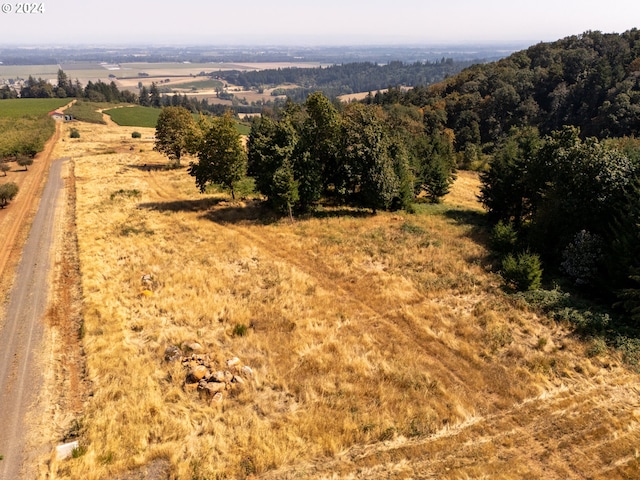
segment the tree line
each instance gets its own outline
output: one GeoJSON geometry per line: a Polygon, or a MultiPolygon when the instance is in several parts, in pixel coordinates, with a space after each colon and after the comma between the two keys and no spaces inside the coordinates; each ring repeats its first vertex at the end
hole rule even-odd
{"type": "Polygon", "coordinates": [[[189,170],[202,192],[210,183],[220,184],[234,195],[235,184],[248,175],[255,181],[255,188],[272,208],[286,214],[309,211],[323,201],[376,210],[409,209],[420,196],[435,203],[447,193],[455,175],[455,161],[451,132],[443,130],[425,130],[419,109],[399,106],[391,108],[355,103],[347,105],[333,103],[319,91],[308,97],[304,104],[290,103],[253,121],[246,148],[239,148],[240,138],[229,115],[215,118],[202,118],[198,123],[183,107],[169,107],[162,110],[156,129],[156,149],[178,163],[186,153],[198,159],[190,162],[189,170]]]}
{"type": "Polygon", "coordinates": [[[254,71],[234,71],[213,73],[231,84],[242,86],[246,89],[263,89],[285,84],[299,85],[299,88],[287,89],[286,95],[294,101],[303,102],[310,93],[321,91],[330,98],[341,95],[360,92],[377,91],[392,86],[406,86],[429,85],[459,72],[474,62],[468,61],[455,61],[449,58],[443,58],[439,61],[406,63],[395,61],[382,65],[371,62],[356,62],[325,67],[305,68],[296,68],[292,67],[254,71]]]}

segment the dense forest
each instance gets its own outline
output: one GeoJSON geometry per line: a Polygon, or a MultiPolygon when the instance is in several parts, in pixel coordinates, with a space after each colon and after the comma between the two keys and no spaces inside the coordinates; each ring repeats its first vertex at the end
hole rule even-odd
{"type": "Polygon", "coordinates": [[[395,92],[375,98],[376,103],[390,103],[399,102],[423,107],[430,119],[456,131],[456,148],[461,151],[469,144],[480,146],[489,150],[507,135],[511,127],[536,126],[543,135],[568,125],[579,127],[582,137],[594,136],[600,138],[616,136],[637,135],[640,131],[640,30],[634,29],[621,34],[605,34],[596,31],[568,37],[552,43],[539,43],[496,62],[474,65],[436,85],[418,87],[405,94],[395,92]]]}

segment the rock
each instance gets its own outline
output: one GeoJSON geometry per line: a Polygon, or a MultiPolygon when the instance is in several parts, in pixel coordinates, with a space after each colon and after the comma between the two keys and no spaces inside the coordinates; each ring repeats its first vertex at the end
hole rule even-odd
{"type": "Polygon", "coordinates": [[[228,367],[231,367],[239,364],[240,362],[239,358],[237,357],[235,357],[226,361],[226,363],[228,367]]]}
{"type": "Polygon", "coordinates": [[[166,348],[164,353],[164,357],[165,361],[169,362],[173,362],[178,360],[181,359],[182,355],[181,349],[174,345],[173,345],[166,348]]]}
{"type": "Polygon", "coordinates": [[[232,379],[232,383],[243,385],[245,384],[245,380],[241,377],[237,375],[234,375],[232,379]]]}
{"type": "Polygon", "coordinates": [[[246,365],[241,368],[241,374],[242,374],[247,377],[252,377],[253,375],[253,370],[248,366],[246,365]]]}
{"type": "Polygon", "coordinates": [[[211,395],[214,395],[215,393],[225,391],[226,387],[224,383],[213,382],[209,382],[203,387],[203,391],[204,390],[211,395]]]}
{"type": "Polygon", "coordinates": [[[211,403],[219,403],[222,401],[223,397],[223,396],[222,392],[218,392],[216,393],[215,393],[212,399],[211,403]]]}
{"type": "Polygon", "coordinates": [[[193,342],[186,345],[191,351],[196,352],[201,352],[204,350],[203,349],[202,345],[196,342],[193,342]]]}
{"type": "Polygon", "coordinates": [[[186,392],[194,391],[198,389],[199,383],[195,382],[196,383],[185,383],[184,388],[186,392]]]}
{"type": "Polygon", "coordinates": [[[190,372],[190,376],[194,379],[198,381],[202,379],[209,373],[207,369],[204,365],[196,365],[196,366],[192,368],[190,372]]]}
{"type": "Polygon", "coordinates": [[[211,377],[214,381],[219,382],[224,382],[226,381],[225,376],[225,372],[221,371],[216,371],[218,372],[214,372],[211,377]]]}
{"type": "Polygon", "coordinates": [[[224,381],[228,383],[232,381],[233,377],[233,375],[231,372],[227,371],[225,371],[224,374],[224,381]]]}

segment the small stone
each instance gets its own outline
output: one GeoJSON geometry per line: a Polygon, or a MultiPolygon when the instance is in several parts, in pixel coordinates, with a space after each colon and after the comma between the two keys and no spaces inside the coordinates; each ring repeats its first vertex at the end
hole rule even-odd
{"type": "Polygon", "coordinates": [[[233,374],[231,372],[227,371],[225,371],[224,374],[224,381],[228,383],[229,382],[231,382],[233,378],[233,374]]]}
{"type": "Polygon", "coordinates": [[[253,370],[248,366],[246,365],[241,368],[241,373],[247,377],[252,377],[253,375],[253,370]]]}
{"type": "Polygon", "coordinates": [[[245,380],[241,377],[237,375],[234,375],[232,379],[232,383],[243,385],[245,384],[245,380]]]}
{"type": "Polygon", "coordinates": [[[172,362],[177,360],[181,358],[182,354],[181,350],[177,347],[177,346],[173,345],[166,348],[164,353],[164,357],[165,361],[170,362],[172,362]]]}
{"type": "Polygon", "coordinates": [[[215,393],[212,399],[212,403],[219,403],[222,401],[223,397],[223,396],[222,392],[218,392],[216,393],[215,393]]]}
{"type": "Polygon", "coordinates": [[[205,385],[204,389],[209,393],[212,395],[218,392],[224,391],[225,389],[225,383],[209,382],[205,385]]]}
{"type": "Polygon", "coordinates": [[[196,342],[192,342],[192,343],[187,344],[187,346],[191,351],[196,352],[202,352],[203,350],[203,349],[202,345],[196,342]]]}
{"type": "Polygon", "coordinates": [[[225,382],[225,373],[222,371],[218,371],[212,374],[212,379],[217,382],[225,382]]]}
{"type": "Polygon", "coordinates": [[[190,374],[194,379],[199,381],[199,380],[203,379],[208,372],[207,368],[202,365],[196,365],[196,366],[192,368],[190,374]]]}
{"type": "Polygon", "coordinates": [[[240,363],[240,361],[238,357],[235,357],[226,361],[226,363],[228,367],[231,367],[236,365],[240,363]]]}

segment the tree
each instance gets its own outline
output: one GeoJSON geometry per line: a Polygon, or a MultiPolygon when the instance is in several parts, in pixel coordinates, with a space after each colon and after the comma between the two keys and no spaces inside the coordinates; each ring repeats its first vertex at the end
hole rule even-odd
{"type": "MultiPolygon", "coordinates": [[[[293,176],[293,156],[298,140],[298,134],[293,125],[290,118],[286,116],[277,122],[266,116],[262,116],[253,122],[247,144],[248,166],[248,174],[255,178],[257,190],[267,197],[268,202],[272,204],[275,208],[282,211],[279,198],[282,194],[282,183],[290,180],[287,176],[290,172],[293,176]],[[276,172],[281,169],[279,182],[273,181],[276,172]]],[[[288,195],[288,201],[297,196],[291,206],[297,206],[299,195],[288,195]]]]}
{"type": "Polygon", "coordinates": [[[25,171],[28,170],[28,166],[32,165],[33,163],[33,158],[26,156],[19,156],[16,161],[16,163],[20,166],[24,167],[25,171]]]}
{"type": "Polygon", "coordinates": [[[391,142],[382,119],[382,111],[378,106],[359,104],[351,104],[345,111],[343,118],[342,174],[341,179],[345,192],[350,192],[355,198],[357,203],[364,207],[370,208],[375,212],[379,209],[390,209],[394,199],[399,196],[401,183],[394,169],[394,160],[390,154],[391,142]]]}
{"type": "Polygon", "coordinates": [[[161,107],[161,101],[162,99],[158,88],[156,83],[152,82],[150,89],[149,96],[149,100],[152,107],[159,108],[161,107]]]}
{"type": "Polygon", "coordinates": [[[18,193],[19,189],[16,183],[12,182],[8,182],[0,185],[0,208],[4,208],[18,193]]]}
{"type": "Polygon", "coordinates": [[[7,177],[7,173],[11,168],[8,164],[7,162],[0,162],[0,171],[2,171],[5,177],[6,175],[7,177]]]}
{"type": "Polygon", "coordinates": [[[337,155],[340,133],[340,115],[329,99],[320,92],[310,94],[305,103],[305,109],[306,117],[302,125],[296,158],[295,171],[300,183],[300,200],[304,208],[317,201],[329,183],[335,185],[336,181],[334,177],[337,172],[337,155]]]}
{"type": "Polygon", "coordinates": [[[234,184],[245,176],[247,171],[247,155],[231,114],[227,112],[224,116],[214,118],[206,125],[197,149],[198,162],[190,162],[188,173],[195,177],[196,184],[202,193],[209,184],[220,184],[231,193],[232,198],[235,199],[234,184]]]}
{"type": "Polygon", "coordinates": [[[166,107],[162,109],[157,122],[154,149],[164,154],[178,165],[182,156],[192,150],[193,137],[196,131],[196,125],[192,115],[189,111],[182,107],[166,107]]]}

